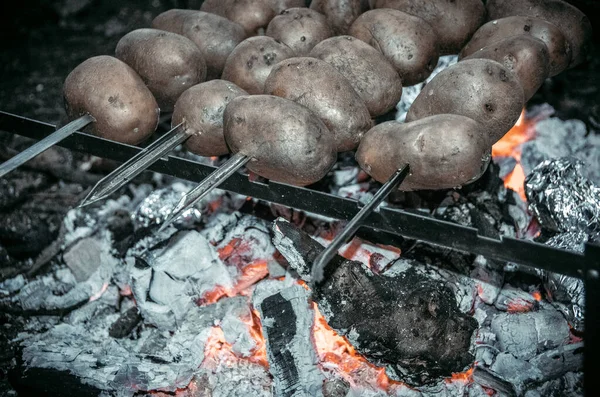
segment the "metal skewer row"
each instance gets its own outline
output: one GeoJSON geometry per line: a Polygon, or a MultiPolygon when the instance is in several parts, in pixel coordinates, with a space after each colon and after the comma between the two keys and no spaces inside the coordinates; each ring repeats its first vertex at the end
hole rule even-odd
{"type": "MultiPolygon", "coordinates": [[[[600,246],[587,243],[583,255],[576,252],[555,248],[529,241],[510,238],[496,239],[480,236],[474,228],[459,225],[400,209],[387,207],[374,211],[380,203],[407,175],[408,167],[398,170],[370,202],[360,211],[356,201],[309,189],[275,182],[264,183],[248,180],[247,176],[234,172],[250,160],[244,155],[235,155],[220,169],[189,160],[171,156],[167,159],[151,157],[147,154],[158,147],[167,148],[167,144],[185,140],[178,126],[151,147],[143,149],[78,132],[72,132],[57,145],[118,161],[126,161],[131,164],[147,156],[153,160],[148,169],[176,177],[202,183],[180,202],[172,215],[176,215],[185,204],[197,202],[210,188],[221,186],[226,190],[329,217],[347,220],[351,220],[348,226],[330,246],[329,252],[324,252],[315,262],[313,271],[316,281],[319,277],[322,267],[344,242],[352,236],[361,225],[377,231],[425,241],[454,249],[482,255],[495,260],[512,262],[580,278],[585,281],[586,297],[585,344],[585,383],[586,395],[593,396],[600,386],[600,377],[593,376],[597,355],[600,351],[600,340],[597,336],[600,331],[600,246]],[[211,173],[216,173],[213,178],[205,179],[211,173]]],[[[0,111],[0,130],[37,139],[44,139],[55,130],[52,125],[14,115],[0,111]]],[[[132,173],[125,173],[119,177],[124,180],[129,180],[144,169],[138,166],[132,173]]],[[[108,183],[105,192],[112,189],[108,183]]]]}

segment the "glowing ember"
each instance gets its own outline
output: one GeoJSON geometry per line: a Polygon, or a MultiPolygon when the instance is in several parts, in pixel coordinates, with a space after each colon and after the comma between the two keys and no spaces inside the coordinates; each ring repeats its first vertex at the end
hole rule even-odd
{"type": "Polygon", "coordinates": [[[109,284],[108,283],[104,283],[101,289],[96,293],[89,298],[90,303],[91,302],[96,300],[100,298],[108,288],[109,284]]]}
{"type": "Polygon", "coordinates": [[[532,295],[537,302],[538,300],[538,302],[542,300],[542,296],[540,292],[538,291],[534,291],[532,294],[532,295]]]}
{"type": "Polygon", "coordinates": [[[236,285],[231,288],[224,287],[219,285],[214,289],[204,294],[197,302],[200,305],[205,305],[214,303],[225,296],[230,297],[240,295],[247,295],[252,292],[250,288],[258,281],[262,279],[268,275],[267,261],[263,260],[260,260],[244,267],[241,274],[238,278],[236,285]]]}
{"type": "Polygon", "coordinates": [[[510,313],[521,313],[528,312],[532,310],[534,306],[534,304],[535,303],[518,298],[514,299],[508,303],[507,307],[507,311],[510,313]]]}
{"type": "Polygon", "coordinates": [[[504,185],[518,193],[521,198],[526,201],[524,186],[525,175],[522,167],[520,163],[521,155],[521,144],[535,138],[535,120],[529,120],[525,118],[525,112],[524,110],[513,128],[505,134],[503,138],[493,145],[492,150],[492,155],[494,158],[499,157],[513,157],[517,163],[513,171],[504,178],[504,185]]]}
{"type": "Polygon", "coordinates": [[[474,370],[474,366],[468,370],[464,372],[460,373],[453,373],[451,377],[446,379],[446,382],[461,382],[468,383],[472,382],[472,377],[474,370]]]}

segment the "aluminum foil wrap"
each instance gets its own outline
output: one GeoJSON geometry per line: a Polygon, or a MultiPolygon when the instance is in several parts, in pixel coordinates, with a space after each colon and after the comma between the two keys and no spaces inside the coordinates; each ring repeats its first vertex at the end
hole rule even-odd
{"type": "Polygon", "coordinates": [[[534,168],[532,172],[525,178],[525,190],[530,210],[544,228],[560,233],[565,232],[582,232],[588,235],[593,240],[600,237],[600,188],[583,176],[582,171],[584,164],[579,160],[569,157],[564,157],[544,161],[534,168]]]}
{"type": "MultiPolygon", "coordinates": [[[[583,252],[585,243],[600,237],[600,188],[583,176],[582,171],[585,163],[570,156],[542,161],[525,179],[525,190],[529,204],[529,208],[543,227],[558,233],[545,243],[557,248],[583,252]]],[[[582,280],[560,274],[539,270],[538,273],[544,282],[544,286],[555,306],[562,312],[575,330],[583,331],[584,285],[582,280]]]]}
{"type": "MultiPolygon", "coordinates": [[[[168,216],[175,207],[186,192],[186,188],[175,185],[171,187],[155,190],[141,202],[132,215],[132,220],[135,227],[137,229],[160,225],[168,216]]],[[[200,209],[193,207],[184,212],[173,224],[177,227],[188,227],[200,221],[202,213],[200,209]]]]}

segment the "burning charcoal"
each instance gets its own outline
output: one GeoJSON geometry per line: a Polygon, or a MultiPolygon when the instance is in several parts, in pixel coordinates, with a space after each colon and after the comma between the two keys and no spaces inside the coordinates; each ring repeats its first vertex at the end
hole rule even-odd
{"type": "Polygon", "coordinates": [[[579,373],[570,372],[558,379],[551,380],[532,390],[528,390],[525,394],[525,397],[544,397],[548,396],[575,397],[585,395],[583,388],[583,375],[580,371],[579,373]]]}
{"type": "Polygon", "coordinates": [[[323,384],[323,397],[346,397],[350,389],[350,385],[342,379],[326,379],[323,384]]]}
{"type": "Polygon", "coordinates": [[[555,232],[583,232],[589,235],[592,239],[600,237],[600,186],[596,186],[590,180],[583,177],[582,171],[585,166],[583,162],[572,158],[561,158],[553,160],[548,160],[541,163],[528,175],[525,181],[525,187],[530,209],[543,227],[555,232]]]}
{"type": "Polygon", "coordinates": [[[494,305],[498,310],[507,311],[511,313],[520,312],[527,312],[538,308],[538,302],[533,295],[526,292],[521,289],[515,288],[507,284],[501,291],[498,297],[494,303],[494,305]]]}
{"type": "Polygon", "coordinates": [[[447,55],[439,57],[438,63],[436,67],[430,75],[424,82],[402,88],[402,96],[400,101],[396,107],[397,109],[396,120],[402,122],[405,120],[408,110],[425,85],[431,81],[439,72],[454,64],[458,61],[458,55],[447,55]]]}
{"type": "Polygon", "coordinates": [[[500,353],[496,358],[496,360],[490,369],[503,379],[517,385],[522,384],[528,381],[538,381],[542,379],[542,374],[537,367],[524,360],[515,357],[509,353],[500,353]]]}
{"type": "Polygon", "coordinates": [[[110,242],[107,238],[101,238],[92,237],[79,240],[64,253],[63,260],[72,272],[77,282],[81,282],[87,280],[103,262],[114,260],[110,252],[112,248],[110,242]]]}
{"type": "Polygon", "coordinates": [[[472,374],[473,381],[480,385],[488,388],[493,390],[497,392],[499,396],[515,397],[517,394],[513,386],[510,382],[505,381],[500,378],[495,374],[484,368],[485,367],[476,366],[472,374]]]}
{"type": "Polygon", "coordinates": [[[560,346],[555,349],[549,350],[537,356],[530,360],[531,364],[538,368],[542,376],[543,381],[554,379],[559,377],[570,371],[579,371],[583,369],[583,343],[577,343],[564,346],[560,346]]]}
{"type": "Polygon", "coordinates": [[[491,324],[491,328],[496,334],[501,351],[513,354],[517,358],[527,360],[533,358],[537,353],[540,348],[556,347],[566,343],[569,339],[570,331],[567,323],[561,314],[557,311],[553,309],[546,309],[535,312],[521,313],[502,313],[494,317],[491,324]]]}
{"type": "MultiPolygon", "coordinates": [[[[325,281],[314,288],[313,296],[330,326],[340,334],[347,337],[357,350],[378,365],[385,366],[403,381],[413,384],[429,383],[455,372],[462,372],[474,357],[468,352],[473,332],[477,325],[476,320],[458,310],[454,293],[441,281],[433,281],[411,268],[393,277],[375,275],[359,262],[349,261],[337,256],[325,270],[325,281]]],[[[274,224],[274,243],[293,268],[308,283],[309,265],[324,248],[293,225],[278,219],[274,224]]]]}
{"type": "Polygon", "coordinates": [[[473,263],[475,267],[472,271],[470,275],[475,281],[476,287],[478,291],[478,295],[483,302],[489,304],[494,304],[502,288],[504,281],[504,276],[502,271],[500,265],[480,255],[478,255],[473,263]]]}
{"type": "Polygon", "coordinates": [[[286,287],[284,283],[274,281],[259,283],[253,295],[253,304],[260,313],[262,319],[263,333],[267,346],[267,351],[269,362],[269,370],[274,379],[275,395],[287,397],[310,395],[315,396],[322,395],[323,376],[317,365],[316,351],[312,347],[312,330],[314,314],[309,302],[309,292],[301,286],[296,284],[286,287]]]}
{"type": "Polygon", "coordinates": [[[109,335],[114,338],[123,338],[129,335],[132,331],[139,323],[141,320],[141,316],[137,307],[132,307],[122,314],[111,326],[109,330],[109,335]]]}
{"type": "Polygon", "coordinates": [[[231,276],[227,268],[219,258],[215,249],[209,242],[196,231],[186,231],[175,234],[166,247],[151,251],[146,259],[147,266],[138,265],[132,269],[132,290],[141,313],[147,323],[154,325],[162,329],[173,330],[186,317],[187,313],[205,293],[213,290],[217,285],[229,289],[234,285],[231,276]]]}

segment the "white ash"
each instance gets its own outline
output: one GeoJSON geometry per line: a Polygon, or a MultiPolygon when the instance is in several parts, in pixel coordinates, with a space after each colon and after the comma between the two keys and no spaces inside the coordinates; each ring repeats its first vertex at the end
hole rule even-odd
{"type": "Polygon", "coordinates": [[[438,64],[431,74],[424,82],[413,85],[414,86],[403,87],[401,100],[396,107],[397,111],[396,116],[396,121],[404,122],[408,111],[410,107],[423,88],[428,83],[440,72],[458,61],[458,55],[447,55],[439,57],[438,64]]]}
{"type": "Polygon", "coordinates": [[[272,380],[267,370],[262,365],[253,363],[246,360],[238,360],[234,365],[221,365],[213,370],[201,369],[198,375],[193,379],[188,388],[188,397],[194,397],[273,397],[272,388],[272,380]]]}
{"type": "Polygon", "coordinates": [[[265,340],[270,365],[269,370],[274,379],[274,394],[293,397],[312,396],[318,397],[323,396],[322,387],[324,378],[318,366],[317,354],[312,344],[312,331],[314,314],[310,304],[309,293],[306,289],[297,284],[285,287],[286,282],[262,282],[256,288],[253,295],[253,304],[263,318],[269,317],[265,314],[267,309],[280,310],[280,308],[268,308],[267,300],[279,294],[283,300],[291,305],[295,322],[294,327],[295,333],[291,336],[284,331],[273,340],[273,335],[277,335],[278,330],[276,326],[289,319],[289,314],[281,313],[282,319],[267,321],[263,324],[263,336],[265,340]],[[287,360],[283,357],[292,357],[294,370],[285,365],[287,360]],[[279,340],[284,337],[286,341],[279,340]]]}
{"type": "MultiPolygon", "coordinates": [[[[292,240],[281,232],[274,221],[273,223],[273,243],[284,257],[287,258],[290,268],[297,272],[301,279],[308,283],[311,283],[311,264],[307,264],[304,260],[303,256],[297,251],[292,240]]],[[[279,218],[275,221],[286,221],[282,218],[279,218]]]]}
{"type": "Polygon", "coordinates": [[[9,295],[16,292],[25,286],[26,282],[27,282],[25,278],[22,274],[16,275],[16,277],[4,280],[5,281],[0,282],[0,295],[9,295]]]}
{"type": "Polygon", "coordinates": [[[543,397],[550,396],[573,397],[580,397],[584,395],[583,390],[583,374],[580,372],[569,372],[560,378],[549,381],[532,390],[528,390],[523,397],[543,397]]]}
{"type": "Polygon", "coordinates": [[[504,274],[501,267],[494,262],[487,259],[479,254],[474,261],[474,266],[475,266],[470,275],[473,280],[478,291],[479,298],[486,304],[494,304],[501,290],[504,283],[504,274]]]}
{"type": "Polygon", "coordinates": [[[512,287],[510,284],[506,284],[502,289],[494,304],[496,308],[502,311],[529,311],[537,305],[537,300],[529,293],[519,288],[512,287]]]}
{"type": "Polygon", "coordinates": [[[113,261],[115,260],[111,254],[112,246],[110,236],[102,238],[102,236],[93,236],[80,239],[71,246],[63,255],[63,260],[66,265],[72,272],[77,282],[81,282],[87,280],[96,270],[102,263],[113,261]]]}
{"type": "Polygon", "coordinates": [[[189,311],[195,306],[195,302],[205,294],[219,286],[227,288],[233,288],[233,276],[225,265],[219,258],[215,248],[200,234],[194,230],[177,233],[171,240],[165,248],[150,252],[147,257],[148,267],[143,268],[135,267],[131,268],[132,290],[141,313],[147,323],[157,326],[161,329],[172,330],[185,319],[189,311]]]}
{"type": "Polygon", "coordinates": [[[563,316],[551,306],[547,305],[538,311],[525,313],[501,313],[493,318],[491,324],[491,328],[496,334],[498,341],[498,346],[501,351],[513,354],[515,357],[527,360],[532,358],[540,351],[562,345],[568,342],[570,334],[569,326],[563,316]]]}

